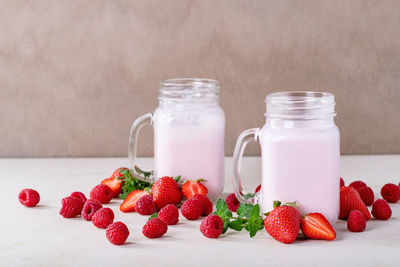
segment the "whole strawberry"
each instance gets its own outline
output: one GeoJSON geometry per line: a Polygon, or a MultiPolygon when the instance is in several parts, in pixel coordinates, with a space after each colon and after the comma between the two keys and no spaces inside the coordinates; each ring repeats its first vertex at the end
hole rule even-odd
{"type": "Polygon", "coordinates": [[[340,210],[339,219],[347,219],[347,218],[352,210],[358,210],[363,213],[367,221],[371,218],[370,212],[362,200],[359,194],[356,189],[355,189],[351,186],[344,186],[340,188],[340,210]]]}
{"type": "Polygon", "coordinates": [[[167,224],[160,219],[158,218],[152,218],[143,226],[142,231],[143,235],[149,238],[158,238],[162,236],[167,232],[168,228],[167,224]]]}
{"type": "Polygon", "coordinates": [[[166,176],[161,178],[154,183],[152,187],[153,200],[155,204],[157,209],[159,210],[168,204],[174,204],[176,205],[180,203],[182,199],[182,195],[178,185],[176,181],[171,177],[166,176]]]}
{"type": "Polygon", "coordinates": [[[289,244],[295,241],[298,235],[300,227],[301,222],[301,218],[299,213],[295,207],[289,206],[279,206],[280,204],[279,202],[275,202],[274,207],[275,207],[267,216],[264,221],[264,226],[267,232],[275,239],[283,243],[289,244]]]}

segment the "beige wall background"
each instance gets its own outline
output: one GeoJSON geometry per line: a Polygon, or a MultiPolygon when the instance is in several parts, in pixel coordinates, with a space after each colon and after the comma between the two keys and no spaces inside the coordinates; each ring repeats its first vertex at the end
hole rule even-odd
{"type": "MultiPolygon", "coordinates": [[[[138,116],[154,109],[157,105],[158,82],[167,78],[182,77],[204,77],[217,79],[221,82],[222,104],[227,117],[226,154],[232,154],[237,136],[245,129],[264,125],[265,98],[269,92],[288,90],[306,90],[329,91],[336,95],[338,117],[336,121],[341,131],[342,153],[400,153],[400,0],[377,1],[357,0],[321,1],[217,1],[213,0],[189,1],[83,0],[79,1],[61,0],[2,0],[0,6],[0,157],[94,156],[127,156],[128,135],[131,124],[138,116]]],[[[139,150],[141,155],[152,155],[152,130],[146,128],[141,137],[139,150]]],[[[258,154],[257,146],[251,146],[247,153],[258,154]]]]}

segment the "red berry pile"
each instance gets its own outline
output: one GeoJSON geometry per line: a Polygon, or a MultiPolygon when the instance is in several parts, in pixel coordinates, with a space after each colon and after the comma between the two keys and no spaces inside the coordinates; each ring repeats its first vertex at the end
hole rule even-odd
{"type": "MultiPolygon", "coordinates": [[[[180,187],[179,182],[180,177],[162,177],[153,184],[135,179],[135,174],[149,177],[152,173],[142,171],[137,166],[133,172],[126,168],[118,168],[111,177],[103,180],[91,190],[89,199],[81,192],[76,191],[61,200],[61,207],[59,214],[65,218],[72,218],[81,216],[84,220],[91,221],[94,226],[98,228],[106,229],[106,237],[112,244],[121,245],[125,243],[130,233],[128,228],[122,221],[114,222],[115,216],[114,211],[108,207],[103,207],[103,204],[108,204],[115,196],[123,199],[119,209],[123,212],[136,212],[141,215],[151,215],[142,228],[142,234],[148,238],[160,238],[168,232],[168,226],[179,224],[179,210],[177,206],[181,204],[181,214],[188,220],[195,220],[204,217],[200,225],[200,231],[206,238],[217,238],[229,229],[241,232],[244,228],[252,238],[259,230],[265,229],[270,236],[283,243],[291,243],[298,239],[300,230],[306,238],[325,240],[334,240],[337,233],[322,213],[311,213],[301,216],[297,208],[298,204],[294,202],[285,204],[275,201],[272,210],[265,214],[265,220],[260,214],[260,206],[240,203],[234,194],[230,194],[224,199],[219,199],[216,205],[216,210],[213,214],[213,204],[207,197],[208,189],[201,183],[205,180],[200,179],[195,181],[187,180],[180,187]]],[[[389,203],[397,203],[400,199],[400,185],[390,183],[383,186],[380,192],[383,199],[375,200],[375,195],[371,187],[361,180],[355,181],[346,186],[344,179],[340,177],[340,210],[339,219],[347,220],[347,229],[352,232],[363,232],[367,227],[367,221],[371,219],[371,214],[377,220],[387,220],[391,218],[392,212],[389,203]],[[371,212],[367,207],[372,205],[371,212]]],[[[18,196],[20,203],[28,207],[34,207],[40,202],[40,194],[32,189],[23,189],[18,196]]],[[[257,194],[262,189],[260,184],[251,195],[257,194]]]]}

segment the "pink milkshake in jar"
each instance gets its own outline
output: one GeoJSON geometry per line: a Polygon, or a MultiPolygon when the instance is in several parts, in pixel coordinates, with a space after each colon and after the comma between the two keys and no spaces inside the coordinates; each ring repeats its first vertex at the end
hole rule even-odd
{"type": "Polygon", "coordinates": [[[313,212],[322,213],[332,224],[336,221],[339,213],[340,153],[340,133],[333,119],[336,114],[334,110],[335,103],[333,94],[318,92],[281,92],[268,95],[266,99],[267,106],[266,123],[261,129],[257,128],[246,130],[240,136],[237,143],[234,156],[234,174],[233,183],[236,196],[242,202],[253,202],[259,203],[263,212],[271,211],[273,201],[278,200],[283,203],[297,201],[299,205],[298,210],[302,215],[313,212]],[[251,140],[258,141],[261,146],[262,178],[260,192],[252,199],[246,199],[242,196],[246,194],[242,188],[240,177],[240,162],[246,144],[251,140]]]}
{"type": "Polygon", "coordinates": [[[162,82],[159,92],[159,105],[153,113],[149,113],[137,119],[132,126],[130,142],[130,164],[134,167],[136,156],[136,149],[138,132],[144,125],[154,125],[154,159],[155,163],[154,176],[158,178],[165,176],[182,176],[181,181],[204,179],[203,183],[208,189],[208,197],[214,201],[222,193],[224,185],[224,152],[225,114],[219,104],[219,81],[208,79],[200,79],[184,78],[182,79],[172,79],[162,82]]]}

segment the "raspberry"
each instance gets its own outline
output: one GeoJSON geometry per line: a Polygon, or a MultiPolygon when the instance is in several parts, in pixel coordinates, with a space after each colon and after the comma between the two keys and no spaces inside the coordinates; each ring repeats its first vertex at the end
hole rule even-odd
{"type": "Polygon", "coordinates": [[[74,197],[80,199],[83,203],[83,204],[85,203],[87,199],[85,195],[81,192],[74,192],[69,196],[74,197]]]}
{"type": "Polygon", "coordinates": [[[364,215],[358,210],[352,210],[348,216],[347,225],[348,230],[352,232],[361,232],[365,230],[366,226],[366,220],[364,215]]]}
{"type": "Polygon", "coordinates": [[[40,196],[38,192],[36,190],[32,189],[23,189],[19,194],[18,198],[21,204],[25,205],[27,207],[32,207],[36,206],[39,202],[40,200],[40,196]]]}
{"type": "Polygon", "coordinates": [[[145,195],[145,196],[140,197],[137,201],[135,205],[135,209],[139,214],[144,215],[150,215],[157,211],[154,203],[153,201],[153,197],[149,195],[145,195]]]}
{"type": "Polygon", "coordinates": [[[113,211],[109,208],[100,208],[100,209],[96,211],[92,218],[92,222],[96,227],[101,228],[107,228],[108,225],[112,224],[114,219],[114,215],[113,211]]]}
{"type": "Polygon", "coordinates": [[[340,187],[345,186],[345,184],[343,178],[340,177],[340,187]]]}
{"type": "Polygon", "coordinates": [[[110,187],[106,185],[102,184],[99,184],[92,189],[90,193],[90,198],[93,199],[97,199],[100,203],[105,204],[109,203],[111,199],[112,199],[114,194],[110,187]]]}
{"type": "Polygon", "coordinates": [[[196,220],[202,215],[203,211],[203,204],[201,200],[195,199],[191,198],[193,199],[189,199],[184,202],[181,207],[181,212],[183,216],[189,220],[196,220]]]}
{"type": "Polygon", "coordinates": [[[205,236],[209,238],[217,238],[222,234],[223,230],[224,224],[222,220],[218,215],[212,214],[203,219],[200,226],[200,230],[203,234],[205,236]]]}
{"type": "Polygon", "coordinates": [[[365,204],[365,205],[369,206],[373,204],[374,200],[374,194],[373,190],[369,187],[361,187],[358,191],[359,194],[361,198],[365,204]]]}
{"type": "Polygon", "coordinates": [[[201,201],[203,205],[203,211],[202,216],[208,216],[213,210],[213,205],[211,201],[205,196],[200,194],[195,194],[193,198],[201,201]]]}
{"type": "Polygon", "coordinates": [[[59,213],[61,215],[65,218],[70,218],[78,216],[82,211],[83,205],[82,201],[81,200],[74,197],[68,196],[70,197],[63,198],[61,202],[62,203],[62,207],[59,213]]]}
{"type": "Polygon", "coordinates": [[[95,213],[95,212],[101,208],[102,208],[102,205],[98,200],[94,199],[88,199],[85,203],[83,207],[82,214],[82,216],[85,220],[90,221],[95,213]]]}
{"type": "Polygon", "coordinates": [[[167,232],[168,228],[167,224],[160,219],[158,218],[153,218],[150,220],[143,226],[142,231],[143,235],[149,238],[158,238],[162,236],[167,232]]]}
{"type": "Polygon", "coordinates": [[[112,244],[117,245],[121,245],[125,242],[129,235],[129,231],[127,227],[124,223],[118,221],[107,226],[106,231],[106,236],[107,238],[112,244]]]}
{"type": "Polygon", "coordinates": [[[255,190],[255,193],[259,192],[261,189],[261,184],[257,186],[255,190]]]}
{"type": "Polygon", "coordinates": [[[240,203],[236,197],[234,193],[232,193],[226,197],[225,201],[227,205],[229,210],[233,212],[236,212],[240,205],[240,203]]]}
{"type": "Polygon", "coordinates": [[[375,201],[372,207],[372,211],[371,212],[374,217],[379,220],[387,220],[391,217],[392,211],[390,207],[387,202],[383,199],[379,199],[375,201]]]}
{"type": "Polygon", "coordinates": [[[174,225],[178,223],[179,221],[179,213],[178,209],[175,205],[171,204],[168,204],[159,211],[158,218],[160,219],[168,225],[174,225]]]}
{"type": "Polygon", "coordinates": [[[381,192],[382,197],[388,202],[391,203],[396,203],[400,198],[400,187],[394,184],[390,183],[388,183],[382,187],[381,192]]]}
{"type": "Polygon", "coordinates": [[[359,180],[357,181],[352,182],[349,186],[350,186],[357,190],[357,192],[359,188],[360,189],[362,187],[366,187],[367,185],[362,181],[359,180]]]}

